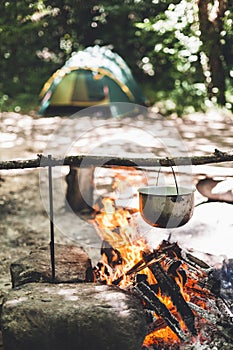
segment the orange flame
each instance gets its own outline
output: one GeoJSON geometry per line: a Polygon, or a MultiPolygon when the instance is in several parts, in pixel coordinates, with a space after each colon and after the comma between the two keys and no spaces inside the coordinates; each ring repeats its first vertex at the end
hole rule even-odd
{"type": "MultiPolygon", "coordinates": [[[[116,209],[114,206],[114,202],[111,198],[106,198],[102,200],[104,206],[99,214],[97,214],[93,223],[97,231],[101,238],[109,243],[113,248],[118,250],[122,259],[122,263],[118,265],[115,269],[112,269],[110,274],[106,279],[107,283],[110,284],[115,280],[122,276],[124,276],[118,285],[123,288],[128,286],[131,282],[131,277],[126,275],[126,272],[136,264],[142,257],[142,252],[148,251],[149,247],[144,239],[138,239],[138,234],[136,224],[133,222],[132,217],[128,210],[121,208],[116,209]]],[[[155,283],[155,280],[152,274],[150,274],[150,283],[155,283]]],[[[103,263],[106,264],[106,260],[105,257],[103,263]]],[[[146,273],[143,269],[140,273],[146,273]]]]}

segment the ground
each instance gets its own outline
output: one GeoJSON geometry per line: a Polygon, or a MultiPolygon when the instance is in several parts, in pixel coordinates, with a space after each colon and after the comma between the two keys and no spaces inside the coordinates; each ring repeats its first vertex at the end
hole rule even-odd
{"type": "MultiPolygon", "coordinates": [[[[0,297],[11,288],[10,270],[9,269],[11,262],[28,254],[33,249],[39,246],[48,244],[50,239],[50,225],[48,213],[47,194],[45,194],[47,189],[46,170],[36,169],[29,170],[5,170],[0,173],[0,265],[0,297]]],[[[56,141],[56,137],[67,146],[64,134],[60,137],[59,130],[55,131],[57,126],[61,127],[64,120],[62,117],[40,117],[34,113],[27,115],[16,113],[1,113],[1,161],[5,160],[35,158],[37,154],[51,151],[53,155],[57,155],[56,142],[52,143],[54,148],[47,147],[52,138],[56,141]]],[[[214,152],[215,147],[222,151],[231,151],[233,136],[233,117],[232,113],[216,110],[210,110],[207,114],[197,113],[187,116],[182,119],[172,118],[165,120],[159,118],[159,125],[162,125],[161,131],[168,123],[172,123],[186,146],[190,155],[202,155],[214,152]]],[[[63,193],[66,187],[64,178],[68,170],[66,166],[62,171],[62,179],[54,170],[55,203],[54,203],[56,215],[55,220],[55,226],[56,242],[60,243],[75,242],[83,245],[94,262],[98,260],[100,244],[100,240],[93,227],[85,220],[66,211],[64,202],[57,189],[62,181],[63,193]]],[[[194,182],[205,173],[223,178],[231,178],[233,174],[231,168],[232,164],[225,164],[220,167],[209,167],[195,168],[194,175],[194,182]]],[[[89,134],[93,136],[88,120],[87,127],[89,133],[85,134],[86,120],[82,119],[81,125],[83,137],[87,141],[79,144],[79,150],[83,151],[84,143],[89,140],[89,134]]],[[[137,131],[142,132],[144,127],[143,119],[139,117],[137,131]]],[[[231,253],[228,242],[228,249],[218,252],[232,259],[231,253]]],[[[111,176],[101,175],[105,180],[106,186],[111,184],[111,176]]],[[[66,126],[63,131],[66,136],[71,135],[71,130],[66,126]]],[[[228,228],[233,226],[233,218],[228,215],[228,228]]],[[[206,199],[196,193],[196,203],[206,199]]],[[[91,122],[97,133],[101,126],[91,122]]],[[[80,125],[77,121],[77,130],[72,130],[77,137],[80,125]]],[[[104,142],[108,145],[111,140],[112,134],[104,142]]],[[[135,129],[129,128],[128,136],[135,129]]],[[[100,146],[97,142],[95,149],[99,150],[100,146]]],[[[95,145],[96,138],[90,141],[95,145]]],[[[228,206],[226,211],[233,212],[228,206]]],[[[127,129],[127,123],[122,127],[127,129]]],[[[150,124],[154,122],[152,117],[150,124]]],[[[209,253],[214,254],[214,250],[209,253]]]]}

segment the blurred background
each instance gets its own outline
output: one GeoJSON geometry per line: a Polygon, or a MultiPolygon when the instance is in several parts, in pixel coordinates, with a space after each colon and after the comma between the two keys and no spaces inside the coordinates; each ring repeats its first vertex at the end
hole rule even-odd
{"type": "Polygon", "coordinates": [[[164,115],[174,114],[179,116],[197,111],[203,111],[217,105],[232,111],[233,103],[233,2],[225,0],[214,1],[210,0],[91,0],[38,0],[34,1],[26,0],[9,1],[2,0],[0,4],[0,69],[1,73],[0,90],[0,106],[2,111],[26,112],[37,109],[39,94],[46,80],[71,57],[73,53],[94,45],[107,46],[125,60],[150,103],[156,106],[158,112],[164,115]]]}

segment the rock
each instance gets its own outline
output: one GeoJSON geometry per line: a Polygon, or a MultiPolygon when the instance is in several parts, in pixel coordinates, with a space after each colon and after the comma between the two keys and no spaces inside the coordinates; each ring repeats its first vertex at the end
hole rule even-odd
{"type": "MultiPolygon", "coordinates": [[[[84,282],[93,281],[93,275],[91,262],[87,254],[81,247],[74,245],[69,245],[55,244],[55,275],[56,283],[84,282]]],[[[52,280],[50,254],[50,250],[49,246],[39,248],[32,252],[27,256],[12,263],[10,267],[13,288],[30,282],[51,282],[52,280]]]]}
{"type": "Polygon", "coordinates": [[[10,292],[3,304],[1,322],[4,350],[78,350],[140,350],[145,334],[145,322],[144,313],[140,301],[133,296],[117,287],[91,283],[65,284],[30,283],[10,292]]]}
{"type": "Polygon", "coordinates": [[[211,178],[206,178],[199,181],[196,186],[197,190],[204,196],[211,200],[219,201],[223,201],[231,203],[233,203],[233,179],[227,179],[222,181],[220,180],[215,180],[211,178]]]}

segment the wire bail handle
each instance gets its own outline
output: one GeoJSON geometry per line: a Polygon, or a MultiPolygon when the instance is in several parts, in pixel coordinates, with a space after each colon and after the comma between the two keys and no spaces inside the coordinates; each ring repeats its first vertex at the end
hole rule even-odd
{"type": "MultiPolygon", "coordinates": [[[[169,166],[171,167],[173,175],[176,188],[177,194],[178,197],[179,195],[179,190],[177,181],[174,169],[171,163],[171,160],[167,157],[166,156],[167,161],[171,164],[169,166]]],[[[160,166],[157,177],[156,182],[156,186],[158,186],[159,177],[161,170],[162,167],[160,166]]]]}

